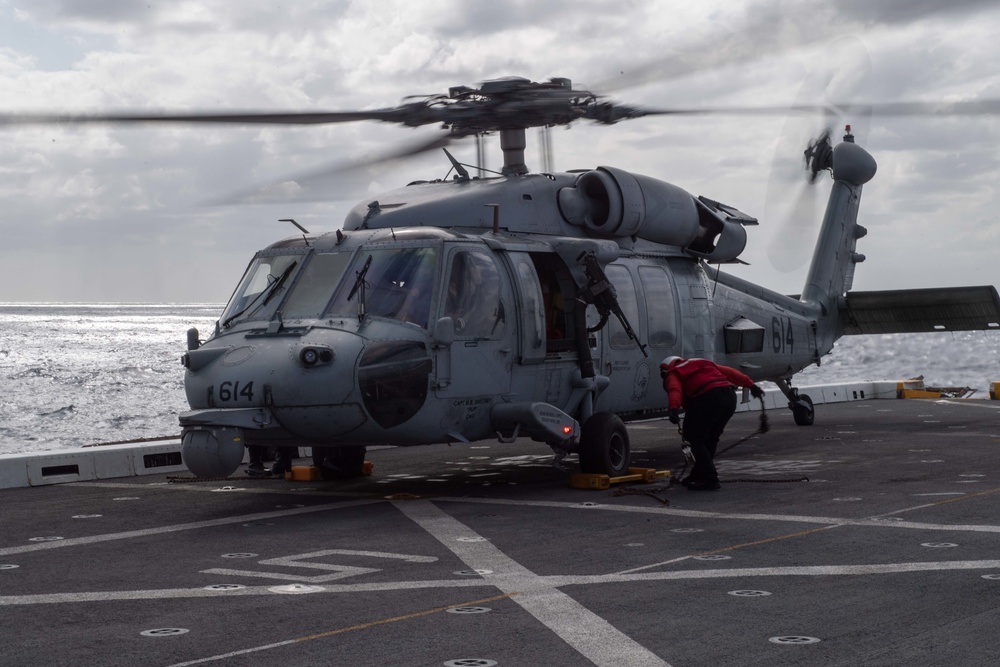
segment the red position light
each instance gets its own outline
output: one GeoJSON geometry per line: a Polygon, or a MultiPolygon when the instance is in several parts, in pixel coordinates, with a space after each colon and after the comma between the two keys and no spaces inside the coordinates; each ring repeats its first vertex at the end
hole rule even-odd
{"type": "Polygon", "coordinates": [[[563,429],[563,433],[567,435],[571,433],[572,431],[572,427],[570,426],[564,426],[563,429]]]}

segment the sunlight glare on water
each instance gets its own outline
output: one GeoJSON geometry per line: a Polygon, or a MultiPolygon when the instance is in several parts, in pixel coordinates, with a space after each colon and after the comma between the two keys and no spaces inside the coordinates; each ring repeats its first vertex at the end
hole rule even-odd
{"type": "MultiPolygon", "coordinates": [[[[184,391],[184,372],[179,359],[186,349],[186,331],[194,325],[206,338],[223,307],[219,304],[0,304],[4,325],[0,346],[0,454],[55,450],[94,443],[179,435],[178,414],[188,408],[184,391]]],[[[920,375],[932,386],[968,386],[977,390],[976,397],[986,397],[989,382],[1000,381],[1000,331],[843,337],[820,368],[812,367],[795,377],[796,386],[864,380],[901,380],[920,375]]]]}

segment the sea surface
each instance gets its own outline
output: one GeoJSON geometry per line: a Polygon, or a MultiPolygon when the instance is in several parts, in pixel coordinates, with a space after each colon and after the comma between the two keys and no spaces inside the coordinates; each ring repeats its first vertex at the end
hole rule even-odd
{"type": "MultiPolygon", "coordinates": [[[[186,350],[186,330],[196,326],[205,338],[219,315],[224,304],[108,304],[0,303],[0,454],[57,450],[90,444],[179,435],[178,414],[187,409],[180,358],[186,350]]],[[[812,367],[795,377],[796,386],[858,380],[900,380],[922,375],[928,385],[976,389],[975,397],[987,397],[989,382],[1000,381],[1000,331],[902,335],[855,336],[842,338],[820,368],[812,367]]]]}

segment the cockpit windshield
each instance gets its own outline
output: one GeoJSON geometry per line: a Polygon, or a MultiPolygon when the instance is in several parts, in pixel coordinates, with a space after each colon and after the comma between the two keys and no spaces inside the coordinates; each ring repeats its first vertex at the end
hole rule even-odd
{"type": "Polygon", "coordinates": [[[301,263],[303,256],[299,255],[258,256],[251,264],[229,303],[223,313],[221,321],[224,328],[238,321],[269,319],[280,300],[278,296],[282,295],[289,285],[292,274],[301,263]]]}
{"type": "Polygon", "coordinates": [[[315,319],[320,317],[333,295],[334,291],[341,280],[352,255],[351,252],[315,253],[300,273],[290,294],[281,308],[283,319],[315,319]]]}
{"type": "Polygon", "coordinates": [[[384,317],[412,323],[424,328],[428,325],[437,261],[437,250],[433,247],[408,247],[404,248],[379,248],[359,253],[352,271],[348,273],[329,312],[335,316],[356,316],[360,313],[359,306],[363,302],[366,315],[384,317]]]}

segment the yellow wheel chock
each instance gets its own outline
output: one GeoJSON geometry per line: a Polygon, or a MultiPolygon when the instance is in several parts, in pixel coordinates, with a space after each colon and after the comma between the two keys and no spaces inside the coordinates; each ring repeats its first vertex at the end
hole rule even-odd
{"type": "Polygon", "coordinates": [[[611,485],[632,482],[651,483],[670,476],[671,472],[667,470],[659,471],[653,468],[640,468],[630,467],[627,475],[612,477],[603,474],[577,473],[570,475],[570,487],[579,489],[602,490],[609,489],[611,485]]]}

